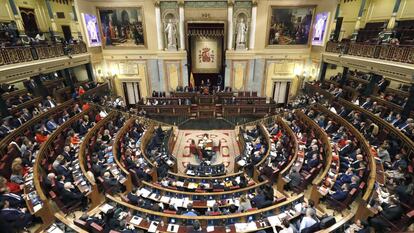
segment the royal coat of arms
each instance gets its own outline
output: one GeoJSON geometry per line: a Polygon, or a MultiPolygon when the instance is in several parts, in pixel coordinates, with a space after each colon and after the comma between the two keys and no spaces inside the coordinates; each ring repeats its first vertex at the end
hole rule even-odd
{"type": "Polygon", "coordinates": [[[200,50],[199,51],[199,63],[214,63],[215,55],[213,50],[209,48],[204,48],[200,50]]]}

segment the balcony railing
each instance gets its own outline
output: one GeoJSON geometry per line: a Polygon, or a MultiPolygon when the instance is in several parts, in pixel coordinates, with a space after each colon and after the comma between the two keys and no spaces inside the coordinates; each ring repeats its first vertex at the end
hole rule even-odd
{"type": "MultiPolygon", "coordinates": [[[[0,49],[0,66],[4,65],[20,63],[27,62],[35,60],[39,60],[53,58],[68,55],[64,48],[63,44],[53,44],[51,45],[46,45],[24,46],[8,47],[0,49]]],[[[80,42],[80,43],[68,45],[68,51],[70,51],[70,54],[79,54],[87,52],[86,44],[84,42],[80,42]]]]}
{"type": "Polygon", "coordinates": [[[414,46],[391,45],[387,44],[377,45],[373,44],[355,43],[328,42],[326,46],[326,52],[336,53],[340,53],[348,55],[365,57],[384,60],[406,63],[414,64],[414,46]]]}

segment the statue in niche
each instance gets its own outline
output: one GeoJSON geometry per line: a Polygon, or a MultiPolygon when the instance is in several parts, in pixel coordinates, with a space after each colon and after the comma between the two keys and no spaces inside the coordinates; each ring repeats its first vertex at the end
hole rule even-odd
{"type": "Polygon", "coordinates": [[[247,31],[248,29],[243,17],[241,17],[239,22],[237,26],[236,46],[236,49],[246,49],[247,31]]]}
{"type": "Polygon", "coordinates": [[[170,18],[165,28],[165,32],[167,37],[167,44],[168,50],[176,50],[177,48],[177,42],[176,40],[177,30],[175,22],[172,21],[174,20],[170,18]]]}

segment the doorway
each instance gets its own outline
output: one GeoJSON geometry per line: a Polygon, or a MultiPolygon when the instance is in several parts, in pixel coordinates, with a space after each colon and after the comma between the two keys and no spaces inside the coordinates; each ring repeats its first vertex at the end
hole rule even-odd
{"type": "Polygon", "coordinates": [[[192,23],[190,21],[187,25],[187,45],[188,64],[189,68],[188,71],[189,83],[191,83],[191,73],[193,74],[195,86],[199,86],[203,83],[207,83],[208,79],[211,86],[219,86],[224,89],[225,57],[225,26],[224,22],[196,22],[192,23]]]}
{"type": "Polygon", "coordinates": [[[26,35],[30,37],[35,38],[39,31],[37,24],[36,18],[35,14],[34,9],[26,8],[19,8],[21,16],[24,26],[26,35]]]}
{"type": "Polygon", "coordinates": [[[124,95],[125,97],[126,105],[128,106],[138,104],[141,98],[141,94],[139,82],[122,82],[124,95]]]}
{"type": "Polygon", "coordinates": [[[273,85],[272,98],[276,103],[277,104],[286,104],[288,99],[290,88],[290,81],[275,81],[277,82],[273,82],[273,85]]]}
{"type": "Polygon", "coordinates": [[[72,35],[71,31],[70,26],[66,25],[63,25],[61,26],[65,41],[68,42],[72,39],[72,35]]]}

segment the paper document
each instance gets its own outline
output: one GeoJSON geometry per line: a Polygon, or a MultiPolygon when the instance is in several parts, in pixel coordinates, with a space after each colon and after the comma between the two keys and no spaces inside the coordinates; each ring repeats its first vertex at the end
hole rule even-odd
{"type": "Polygon", "coordinates": [[[130,222],[133,226],[134,225],[138,226],[141,222],[143,219],[141,217],[135,216],[131,218],[130,222]]]}
{"type": "Polygon", "coordinates": [[[271,216],[267,218],[269,222],[272,227],[275,226],[281,226],[281,222],[279,218],[277,217],[279,216],[271,216]]]}

